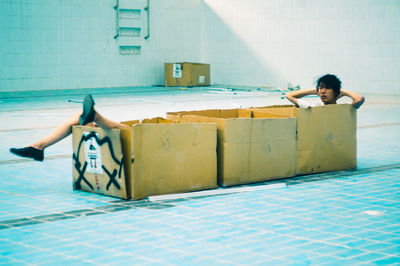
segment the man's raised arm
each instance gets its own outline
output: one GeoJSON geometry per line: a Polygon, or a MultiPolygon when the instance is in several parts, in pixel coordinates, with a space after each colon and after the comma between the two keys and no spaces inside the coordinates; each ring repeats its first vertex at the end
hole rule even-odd
{"type": "Polygon", "coordinates": [[[357,93],[348,91],[346,90],[341,90],[341,95],[340,93],[339,98],[343,96],[345,96],[350,97],[353,101],[352,103],[353,107],[357,108],[357,109],[365,102],[365,98],[361,95],[357,93]]]}
{"type": "Polygon", "coordinates": [[[317,94],[317,90],[315,89],[303,89],[305,90],[291,91],[289,92],[285,95],[287,99],[298,107],[299,107],[298,103],[298,99],[308,95],[313,95],[317,94]]]}

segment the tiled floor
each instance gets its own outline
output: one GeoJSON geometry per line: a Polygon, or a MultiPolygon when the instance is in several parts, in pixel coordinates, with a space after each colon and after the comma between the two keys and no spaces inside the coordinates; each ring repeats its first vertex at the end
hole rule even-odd
{"type": "MultiPolygon", "coordinates": [[[[20,159],[8,153],[10,147],[27,145],[45,134],[74,111],[79,110],[80,105],[67,100],[80,100],[83,95],[57,96],[38,96],[27,98],[0,98],[0,105],[0,238],[0,264],[8,265],[31,264],[44,265],[91,264],[137,264],[230,265],[235,264],[258,265],[400,265],[400,129],[400,95],[366,95],[368,102],[358,111],[358,170],[304,176],[274,182],[285,183],[286,187],[265,189],[224,195],[159,201],[128,201],[72,190],[71,138],[67,139],[48,149],[43,163],[20,159]]],[[[162,88],[144,88],[136,92],[132,89],[124,93],[93,91],[99,112],[115,120],[125,120],[163,115],[167,111],[209,108],[224,108],[284,104],[280,91],[203,89],[169,90],[162,88]]]]}

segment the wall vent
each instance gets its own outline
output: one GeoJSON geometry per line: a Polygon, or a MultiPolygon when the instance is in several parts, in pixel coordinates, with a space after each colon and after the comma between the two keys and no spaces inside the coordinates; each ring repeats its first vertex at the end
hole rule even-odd
{"type": "Polygon", "coordinates": [[[119,53],[124,55],[128,55],[132,54],[135,55],[139,55],[141,50],[141,46],[119,46],[119,53]]]}

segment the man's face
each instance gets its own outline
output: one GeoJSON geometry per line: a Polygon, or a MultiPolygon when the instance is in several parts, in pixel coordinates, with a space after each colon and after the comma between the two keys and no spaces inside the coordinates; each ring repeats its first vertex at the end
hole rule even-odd
{"type": "Polygon", "coordinates": [[[322,84],[318,86],[318,94],[321,100],[324,104],[336,104],[337,97],[336,96],[333,90],[334,89],[327,88],[323,85],[325,84],[322,84]]]}

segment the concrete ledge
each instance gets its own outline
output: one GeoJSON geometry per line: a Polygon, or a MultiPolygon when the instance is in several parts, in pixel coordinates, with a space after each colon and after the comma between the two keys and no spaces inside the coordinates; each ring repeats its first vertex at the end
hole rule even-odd
{"type": "Polygon", "coordinates": [[[115,87],[93,88],[65,89],[43,90],[14,91],[0,91],[0,98],[19,98],[42,97],[61,96],[82,95],[89,94],[96,95],[114,93],[144,93],[149,92],[172,91],[179,91],[183,88],[193,91],[209,91],[207,90],[215,91],[235,93],[245,92],[249,93],[254,92],[282,92],[279,89],[271,87],[266,88],[260,87],[249,86],[227,85],[217,85],[194,87],[166,87],[161,85],[159,86],[147,86],[115,87]]]}

